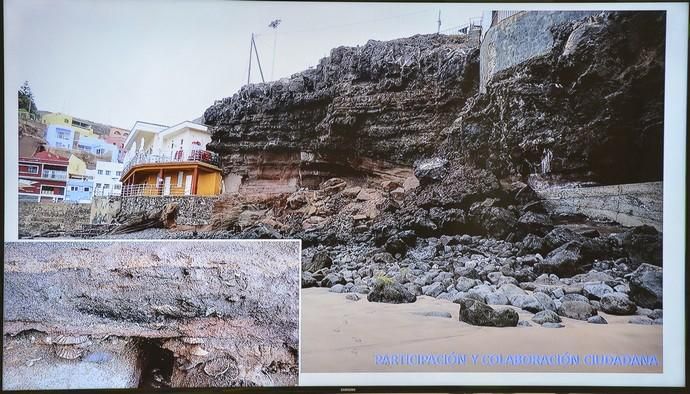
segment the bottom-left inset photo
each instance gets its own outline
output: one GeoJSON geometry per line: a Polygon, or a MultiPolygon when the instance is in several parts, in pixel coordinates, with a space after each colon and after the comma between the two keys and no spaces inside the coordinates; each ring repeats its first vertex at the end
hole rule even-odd
{"type": "Polygon", "coordinates": [[[4,390],[49,389],[280,386],[295,386],[298,381],[299,297],[301,241],[250,241],[234,240],[212,241],[127,241],[100,242],[5,242],[2,385],[4,390]]]}

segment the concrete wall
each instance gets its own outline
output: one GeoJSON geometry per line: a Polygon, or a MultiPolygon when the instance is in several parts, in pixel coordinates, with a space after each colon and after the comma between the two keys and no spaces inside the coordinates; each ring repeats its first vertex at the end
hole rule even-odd
{"type": "Polygon", "coordinates": [[[606,219],[615,221],[626,226],[637,226],[645,224],[653,226],[658,230],[662,232],[662,202],[663,182],[652,182],[648,183],[626,184],[590,187],[577,187],[573,188],[553,187],[542,190],[536,190],[537,194],[544,199],[544,204],[547,210],[553,213],[572,214],[582,214],[595,219],[606,219]]]}
{"type": "Polygon", "coordinates": [[[596,14],[601,11],[529,11],[506,18],[486,32],[481,46],[480,57],[480,92],[484,93],[486,89],[486,84],[494,74],[532,58],[548,53],[553,47],[554,41],[549,29],[555,25],[580,19],[586,16],[596,14]]]}
{"type": "Polygon", "coordinates": [[[24,201],[20,201],[18,215],[18,231],[20,237],[35,236],[50,231],[68,232],[80,229],[82,224],[88,224],[90,221],[90,205],[63,202],[59,203],[41,203],[24,201]]]}
{"type": "Polygon", "coordinates": [[[125,215],[131,215],[143,211],[149,212],[158,210],[169,203],[179,203],[179,209],[176,223],[179,225],[201,225],[208,224],[211,218],[213,205],[218,198],[217,196],[139,196],[135,197],[125,197],[121,199],[120,216],[125,215]]]}

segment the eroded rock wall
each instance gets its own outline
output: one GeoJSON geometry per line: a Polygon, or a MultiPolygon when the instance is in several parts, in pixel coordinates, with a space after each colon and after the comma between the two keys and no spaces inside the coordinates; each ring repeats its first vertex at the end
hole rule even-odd
{"type": "MultiPolygon", "coordinates": [[[[154,342],[157,348],[172,352],[174,364],[168,377],[170,386],[204,386],[295,385],[297,379],[299,259],[299,242],[225,242],[199,241],[185,242],[124,242],[52,243],[12,243],[5,246],[4,295],[4,335],[10,339],[19,334],[35,331],[33,343],[44,356],[65,367],[54,372],[61,374],[81,362],[91,365],[89,360],[104,352],[112,358],[131,357],[116,350],[108,350],[108,336],[129,340],[154,342]]],[[[7,375],[8,387],[23,387],[27,374],[19,371],[7,375]]],[[[25,356],[5,349],[4,360],[25,356]]]]}
{"type": "Polygon", "coordinates": [[[365,46],[336,48],[315,67],[280,81],[246,86],[233,96],[221,100],[205,111],[204,119],[213,129],[213,141],[208,147],[222,154],[225,173],[239,172],[249,178],[256,177],[236,162],[237,154],[272,152],[294,157],[286,160],[286,164],[294,164],[297,157],[302,180],[309,183],[308,177],[315,177],[319,181],[335,175],[355,175],[369,170],[361,164],[369,159],[410,166],[419,157],[431,153],[444,137],[437,132],[453,122],[454,114],[477,89],[478,77],[478,51],[476,45],[459,36],[425,35],[384,42],[370,40],[365,46]]]}
{"type": "Polygon", "coordinates": [[[487,84],[487,93],[475,96],[458,115],[458,121],[446,131],[451,137],[447,142],[449,156],[489,170],[499,177],[545,173],[563,181],[591,181],[603,184],[635,183],[662,180],[663,154],[665,13],[651,12],[613,12],[590,17],[552,27],[553,47],[547,54],[533,58],[495,74],[487,84]]]}

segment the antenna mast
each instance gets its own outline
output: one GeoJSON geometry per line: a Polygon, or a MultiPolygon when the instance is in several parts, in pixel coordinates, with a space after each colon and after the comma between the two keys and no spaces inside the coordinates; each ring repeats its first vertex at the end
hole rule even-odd
{"type": "Polygon", "coordinates": [[[440,9],[438,13],[437,28],[437,34],[440,34],[440,30],[442,22],[441,21],[441,11],[440,9]]]}

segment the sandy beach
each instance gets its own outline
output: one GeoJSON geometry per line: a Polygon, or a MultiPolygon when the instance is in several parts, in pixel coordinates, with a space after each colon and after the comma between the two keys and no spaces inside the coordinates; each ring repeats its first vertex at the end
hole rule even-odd
{"type": "MultiPolygon", "coordinates": [[[[474,326],[458,321],[458,305],[448,301],[422,296],[415,303],[402,304],[370,303],[363,294],[358,302],[345,299],[346,294],[331,293],[325,288],[302,289],[301,373],[373,372],[605,372],[662,373],[662,326],[628,324],[629,316],[615,316],[599,312],[609,323],[604,326],[562,317],[564,328],[544,328],[533,322],[531,327],[494,328],[474,326]],[[444,365],[388,365],[376,362],[376,356],[398,354],[452,354],[466,354],[467,362],[463,365],[452,363],[444,365]],[[509,365],[490,362],[489,355],[542,354],[561,354],[580,355],[579,365],[509,365]],[[612,365],[604,363],[589,365],[583,362],[585,356],[590,354],[603,355],[655,355],[659,365],[612,365]],[[423,316],[425,312],[448,312],[453,317],[423,316]],[[471,354],[479,355],[477,364],[472,363],[471,354]],[[489,361],[482,364],[482,357],[489,361]]],[[[531,320],[531,313],[517,309],[521,320],[531,320]]]]}

